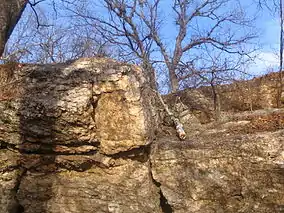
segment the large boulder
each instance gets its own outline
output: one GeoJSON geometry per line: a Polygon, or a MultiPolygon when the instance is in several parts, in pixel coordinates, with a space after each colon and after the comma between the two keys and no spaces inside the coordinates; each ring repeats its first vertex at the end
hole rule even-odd
{"type": "Polygon", "coordinates": [[[15,80],[19,82],[13,88],[18,97],[14,97],[10,93],[10,100],[2,100],[0,105],[1,113],[0,117],[1,127],[0,140],[23,150],[45,149],[60,150],[60,147],[76,147],[84,145],[90,150],[92,145],[94,150],[98,149],[105,154],[112,154],[133,149],[150,143],[155,129],[151,120],[153,111],[150,106],[150,94],[142,74],[142,70],[137,67],[119,63],[109,59],[96,59],[80,59],[68,65],[63,64],[53,65],[26,65],[22,68],[14,69],[14,77],[11,81],[15,80]]]}
{"type": "Polygon", "coordinates": [[[152,90],[147,86],[141,68],[117,62],[110,59],[92,58],[73,61],[66,64],[32,65],[27,64],[1,65],[1,76],[8,76],[2,82],[0,109],[0,173],[1,213],[10,212],[40,213],[45,212],[112,212],[116,213],[147,212],[160,212],[160,198],[159,189],[152,180],[149,159],[149,146],[153,140],[156,127],[154,120],[155,110],[151,105],[152,90]]]}

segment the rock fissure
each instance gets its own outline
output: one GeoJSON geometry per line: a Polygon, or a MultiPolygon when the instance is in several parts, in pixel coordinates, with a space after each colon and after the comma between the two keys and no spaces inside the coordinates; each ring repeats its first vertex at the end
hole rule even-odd
{"type": "Polygon", "coordinates": [[[95,94],[94,91],[95,84],[93,81],[91,84],[91,92],[90,103],[92,107],[92,110],[91,117],[94,123],[96,123],[95,117],[96,111],[96,109],[98,105],[98,103],[101,97],[101,94],[95,94]]]}
{"type": "Polygon", "coordinates": [[[162,191],[162,190],[161,188],[159,193],[160,195],[160,205],[163,212],[164,213],[173,213],[173,209],[172,209],[171,205],[169,205],[168,201],[164,195],[162,191]]]}
{"type": "Polygon", "coordinates": [[[14,187],[11,191],[11,196],[12,198],[9,203],[8,206],[7,211],[8,209],[8,213],[24,213],[25,211],[24,206],[20,204],[20,202],[17,196],[20,188],[21,183],[23,178],[26,174],[27,173],[27,169],[23,168],[20,168],[18,171],[19,174],[17,176],[14,187]]]}
{"type": "Polygon", "coordinates": [[[143,163],[147,162],[149,159],[150,152],[151,148],[151,145],[149,144],[147,145],[141,146],[134,148],[131,149],[126,151],[122,151],[114,154],[104,154],[105,156],[110,157],[115,160],[118,159],[129,159],[143,163]]]}
{"type": "Polygon", "coordinates": [[[16,145],[14,144],[9,143],[4,141],[0,141],[0,149],[7,149],[16,150],[16,145]]]}
{"type": "Polygon", "coordinates": [[[3,168],[0,168],[0,172],[2,173],[11,172],[16,170],[22,167],[18,166],[20,165],[15,165],[13,166],[7,166],[3,168]]]}
{"type": "Polygon", "coordinates": [[[92,155],[98,152],[98,146],[88,145],[81,145],[72,146],[68,144],[66,145],[54,145],[50,144],[30,143],[25,143],[18,145],[16,145],[8,143],[1,142],[1,149],[6,149],[10,150],[24,154],[31,154],[52,155],[92,155]]]}
{"type": "Polygon", "coordinates": [[[154,184],[159,190],[159,197],[160,195],[159,201],[160,207],[163,213],[173,213],[173,210],[171,206],[168,202],[167,198],[164,195],[161,187],[161,183],[154,179],[152,171],[152,164],[150,159],[149,159],[150,175],[152,180],[154,184]]]}
{"type": "Polygon", "coordinates": [[[163,213],[173,213],[173,210],[171,206],[168,202],[167,198],[165,197],[161,188],[161,183],[157,182],[153,177],[152,172],[151,170],[151,176],[152,180],[155,185],[155,186],[159,188],[159,195],[160,197],[159,202],[160,200],[159,204],[161,209],[163,213]]]}

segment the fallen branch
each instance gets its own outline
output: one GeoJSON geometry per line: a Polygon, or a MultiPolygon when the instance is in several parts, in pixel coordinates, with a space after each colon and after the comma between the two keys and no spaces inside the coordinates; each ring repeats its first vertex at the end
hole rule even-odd
{"type": "Polygon", "coordinates": [[[153,90],[157,95],[166,112],[170,117],[170,118],[173,122],[174,123],[177,134],[177,136],[178,136],[180,140],[185,140],[186,138],[186,134],[183,128],[183,126],[181,122],[180,122],[178,118],[176,118],[170,110],[168,106],[164,101],[161,96],[159,92],[155,90],[153,90]]]}

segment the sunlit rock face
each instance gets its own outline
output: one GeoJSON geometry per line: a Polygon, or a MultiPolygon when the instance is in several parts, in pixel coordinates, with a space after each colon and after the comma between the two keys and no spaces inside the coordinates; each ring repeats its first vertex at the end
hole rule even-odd
{"type": "Polygon", "coordinates": [[[37,65],[29,65],[13,66],[14,77],[11,81],[15,81],[14,92],[0,102],[0,140],[1,144],[0,155],[1,168],[0,183],[0,212],[28,212],[32,213],[55,212],[160,212],[159,201],[160,197],[158,188],[153,182],[150,174],[149,153],[149,146],[153,139],[156,126],[153,120],[155,110],[151,105],[152,92],[148,87],[142,74],[142,70],[138,67],[116,62],[110,59],[82,59],[65,64],[37,65]]]}
{"type": "Polygon", "coordinates": [[[86,148],[91,150],[90,146],[94,146],[94,150],[100,146],[100,151],[106,154],[112,154],[136,148],[140,146],[149,144],[153,130],[151,126],[151,109],[143,106],[149,105],[148,100],[149,93],[140,69],[137,67],[118,63],[109,59],[81,59],[70,64],[33,66],[27,65],[17,71],[15,78],[21,81],[17,86],[22,90],[19,98],[1,103],[3,126],[1,131],[4,133],[0,135],[2,140],[10,144],[16,145],[23,149],[29,149],[29,145],[36,149],[35,145],[42,144],[50,147],[55,151],[60,151],[61,146],[86,145],[86,148]]]}
{"type": "Polygon", "coordinates": [[[249,213],[261,213],[272,212],[279,213],[284,212],[284,134],[283,110],[282,112],[272,113],[263,112],[243,117],[238,121],[231,121],[223,124],[203,126],[203,133],[183,142],[177,141],[173,138],[164,137],[159,139],[152,148],[151,158],[153,178],[160,184],[161,192],[174,212],[183,213],[187,212],[202,213],[209,213],[213,212],[228,213],[242,212],[249,213]]]}
{"type": "MultiPolygon", "coordinates": [[[[211,102],[198,93],[190,94],[188,90],[169,95],[165,99],[173,112],[179,114],[188,136],[186,140],[179,141],[171,124],[157,100],[155,94],[149,87],[142,71],[139,67],[116,62],[110,59],[94,58],[74,61],[64,64],[36,65],[12,65],[13,78],[0,82],[0,136],[0,213],[93,213],[226,213],[280,213],[284,212],[284,131],[284,111],[280,109],[226,114],[224,118],[217,122],[211,122],[212,108],[207,108],[211,102]],[[194,95],[186,102],[182,101],[187,95],[194,95]],[[3,82],[10,86],[3,88],[3,82]],[[176,101],[179,95],[181,100],[176,101]],[[162,123],[161,117],[165,118],[162,123]]],[[[6,65],[0,65],[0,72],[9,69],[6,65]]]]}

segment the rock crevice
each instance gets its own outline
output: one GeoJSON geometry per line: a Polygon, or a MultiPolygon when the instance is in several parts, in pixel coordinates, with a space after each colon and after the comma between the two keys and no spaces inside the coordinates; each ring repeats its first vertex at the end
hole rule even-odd
{"type": "Polygon", "coordinates": [[[21,183],[23,178],[26,174],[27,173],[27,169],[23,168],[19,168],[15,183],[14,188],[11,189],[11,199],[10,199],[7,207],[8,213],[24,213],[25,210],[23,205],[21,205],[19,200],[18,199],[17,195],[20,188],[21,183]]]}
{"type": "Polygon", "coordinates": [[[168,202],[167,198],[164,195],[161,187],[161,183],[156,180],[153,176],[153,172],[152,163],[150,159],[149,163],[150,169],[150,173],[153,183],[159,188],[160,204],[161,209],[163,213],[173,213],[173,210],[171,206],[168,202]]]}

